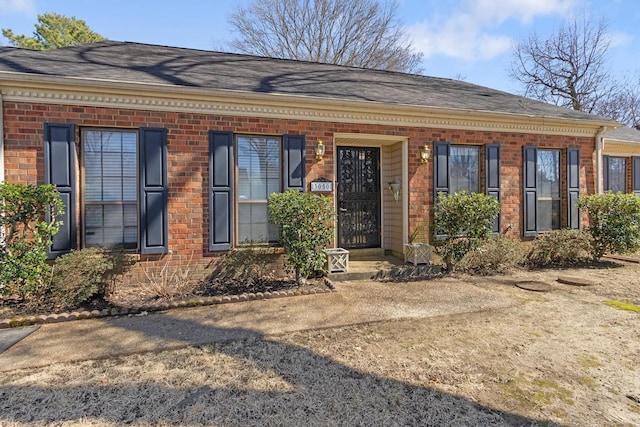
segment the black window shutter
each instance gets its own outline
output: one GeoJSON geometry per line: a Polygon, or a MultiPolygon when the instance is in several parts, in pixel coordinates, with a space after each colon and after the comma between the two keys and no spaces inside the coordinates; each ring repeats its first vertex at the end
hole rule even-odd
{"type": "Polygon", "coordinates": [[[604,155],[606,156],[603,156],[603,188],[604,192],[609,191],[610,187],[609,176],[609,156],[604,155]]]}
{"type": "Polygon", "coordinates": [[[634,156],[631,158],[632,164],[632,190],[636,195],[640,196],[640,156],[634,156]]]}
{"type": "MultiPolygon", "coordinates": [[[[437,201],[439,193],[449,194],[450,190],[449,169],[450,143],[446,142],[434,142],[434,166],[433,164],[434,172],[434,208],[437,201]]],[[[441,229],[435,229],[434,232],[436,239],[441,239],[447,237],[441,229]]]]}
{"type": "Polygon", "coordinates": [[[141,128],[139,132],[139,168],[140,230],[141,254],[160,254],[168,252],[168,194],[167,171],[167,130],[163,128],[141,128]]]}
{"type": "Polygon", "coordinates": [[[577,201],[580,194],[580,155],[579,148],[567,148],[567,183],[568,227],[574,229],[580,229],[580,219],[579,210],[577,206],[577,201]]]}
{"type": "Polygon", "coordinates": [[[434,142],[434,201],[437,201],[437,195],[441,192],[448,194],[450,190],[449,171],[450,144],[447,142],[434,142]]]}
{"type": "Polygon", "coordinates": [[[285,191],[291,189],[296,189],[304,192],[306,188],[305,181],[305,164],[306,160],[305,145],[305,135],[284,135],[284,156],[283,179],[283,186],[285,191]]]}
{"type": "Polygon", "coordinates": [[[227,250],[231,248],[233,233],[233,179],[232,175],[233,167],[233,132],[209,131],[209,250],[214,251],[227,250]]]}
{"type": "Polygon", "coordinates": [[[533,237],[537,235],[537,147],[525,146],[523,149],[523,200],[524,207],[523,226],[523,235],[526,237],[533,237]]]}
{"type": "Polygon", "coordinates": [[[64,207],[64,214],[56,217],[62,224],[59,231],[52,239],[52,244],[48,250],[48,258],[54,258],[76,248],[76,218],[75,211],[76,189],[75,164],[75,128],[73,124],[62,124],[44,123],[44,162],[45,184],[54,184],[60,194],[64,207]]]}
{"type": "MultiPolygon", "coordinates": [[[[500,202],[500,144],[487,144],[485,147],[485,165],[486,183],[485,188],[486,194],[495,198],[500,202]]],[[[499,214],[495,219],[492,231],[495,233],[500,233],[501,226],[500,225],[501,214],[499,214]]]]}

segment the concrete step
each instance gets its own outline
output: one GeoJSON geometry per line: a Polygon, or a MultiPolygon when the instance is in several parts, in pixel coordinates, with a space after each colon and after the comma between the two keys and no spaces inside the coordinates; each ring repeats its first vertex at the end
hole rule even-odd
{"type": "Polygon", "coordinates": [[[385,258],[385,250],[382,248],[366,248],[364,249],[349,249],[349,257],[350,261],[365,260],[373,259],[378,258],[385,258]]]}
{"type": "Polygon", "coordinates": [[[349,266],[349,271],[329,273],[326,277],[333,282],[368,280],[376,279],[385,280],[415,280],[421,277],[426,277],[440,273],[440,266],[431,264],[414,266],[406,263],[402,259],[387,255],[373,256],[373,252],[369,252],[367,256],[357,257],[354,261],[350,255],[349,266]]]}

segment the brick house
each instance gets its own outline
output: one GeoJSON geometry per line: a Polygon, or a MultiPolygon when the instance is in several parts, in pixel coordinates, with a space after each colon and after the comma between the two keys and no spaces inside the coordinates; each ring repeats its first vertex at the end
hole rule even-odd
{"type": "Polygon", "coordinates": [[[608,191],[640,194],[640,130],[635,129],[624,126],[605,133],[602,140],[602,144],[599,150],[602,154],[602,168],[603,172],[601,184],[599,188],[599,192],[608,191]]]}
{"type": "Polygon", "coordinates": [[[605,131],[620,126],[616,122],[456,80],[277,59],[123,42],[106,42],[47,51],[0,47],[0,97],[2,129],[0,144],[4,180],[15,183],[52,183],[57,185],[67,207],[63,228],[54,241],[52,255],[87,246],[121,246],[140,254],[141,260],[153,260],[170,251],[178,257],[205,260],[247,242],[273,242],[276,230],[268,224],[266,199],[271,192],[289,189],[319,190],[333,198],[336,208],[335,246],[351,249],[376,248],[399,255],[413,230],[430,220],[435,193],[465,190],[489,193],[501,201],[501,214],[495,230],[526,238],[550,229],[579,226],[580,216],[574,204],[578,195],[597,192],[602,173],[595,149],[605,131]],[[319,144],[325,148],[322,156],[316,154],[319,144]],[[425,147],[431,157],[424,163],[425,147]]]}

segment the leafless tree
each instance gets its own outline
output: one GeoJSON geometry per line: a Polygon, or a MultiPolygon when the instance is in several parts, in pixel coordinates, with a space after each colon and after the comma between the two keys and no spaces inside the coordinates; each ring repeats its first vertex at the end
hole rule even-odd
{"type": "Polygon", "coordinates": [[[418,73],[421,69],[422,54],[414,51],[406,34],[396,19],[398,4],[396,0],[381,3],[376,0],[255,0],[246,7],[237,6],[227,21],[239,36],[229,43],[230,48],[239,52],[264,56],[336,64],[359,67],[418,73]]]}
{"type": "Polygon", "coordinates": [[[524,95],[546,102],[587,112],[596,112],[598,104],[612,93],[617,93],[617,82],[610,76],[607,66],[607,55],[609,47],[609,40],[607,36],[607,24],[604,18],[595,23],[590,17],[583,15],[572,18],[546,39],[541,39],[538,34],[534,33],[514,46],[510,76],[524,85],[524,95]]]}
{"type": "Polygon", "coordinates": [[[640,75],[633,78],[626,77],[618,86],[618,90],[601,100],[596,107],[594,113],[623,123],[630,127],[640,129],[640,75]]]}

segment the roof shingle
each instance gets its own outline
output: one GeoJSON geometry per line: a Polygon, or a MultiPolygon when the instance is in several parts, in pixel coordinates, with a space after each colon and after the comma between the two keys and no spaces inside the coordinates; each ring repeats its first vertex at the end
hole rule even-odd
{"type": "Polygon", "coordinates": [[[502,113],[564,119],[574,119],[592,121],[608,121],[600,117],[551,105],[504,92],[457,80],[341,66],[163,46],[126,42],[105,41],[97,43],[44,51],[9,48],[0,49],[0,73],[13,72],[49,76],[72,77],[90,80],[103,80],[239,91],[268,94],[280,94],[425,107],[502,113]]]}

